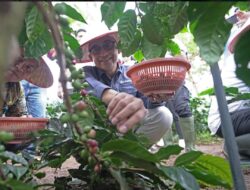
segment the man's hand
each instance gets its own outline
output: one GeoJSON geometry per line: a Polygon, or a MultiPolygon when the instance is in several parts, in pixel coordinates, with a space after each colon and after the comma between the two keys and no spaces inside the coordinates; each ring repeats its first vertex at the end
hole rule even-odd
{"type": "Polygon", "coordinates": [[[125,133],[132,128],[133,128],[134,125],[138,123],[143,119],[147,112],[147,109],[145,108],[142,100],[131,95],[126,93],[118,93],[118,94],[114,96],[108,104],[107,113],[112,124],[116,125],[119,132],[124,133],[125,133]]]}

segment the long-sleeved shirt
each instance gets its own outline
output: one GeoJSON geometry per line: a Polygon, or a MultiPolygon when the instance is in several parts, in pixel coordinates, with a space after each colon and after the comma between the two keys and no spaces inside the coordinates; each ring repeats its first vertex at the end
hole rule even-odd
{"type": "Polygon", "coordinates": [[[145,96],[136,89],[132,83],[131,79],[126,75],[127,69],[128,71],[128,66],[126,65],[118,65],[118,68],[116,72],[112,78],[110,79],[103,71],[99,69],[95,66],[85,66],[84,69],[85,75],[85,79],[88,83],[90,85],[88,89],[89,92],[98,98],[101,99],[103,92],[107,89],[112,89],[118,92],[124,92],[135,96],[136,97],[141,98],[144,104],[145,108],[151,109],[165,104],[165,102],[159,103],[154,103],[152,102],[145,96]]]}

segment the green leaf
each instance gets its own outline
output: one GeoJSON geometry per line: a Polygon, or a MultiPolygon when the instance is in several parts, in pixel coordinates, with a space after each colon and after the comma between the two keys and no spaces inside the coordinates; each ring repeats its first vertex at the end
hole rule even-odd
{"type": "Polygon", "coordinates": [[[194,161],[200,157],[203,153],[199,151],[191,151],[186,153],[185,153],[178,157],[175,161],[175,166],[180,166],[192,163],[194,161]]]}
{"type": "Polygon", "coordinates": [[[28,39],[26,32],[26,26],[24,21],[23,26],[21,32],[20,32],[18,37],[18,41],[20,45],[20,46],[24,46],[25,43],[28,39]]]}
{"type": "Polygon", "coordinates": [[[193,175],[187,172],[182,168],[174,167],[163,167],[162,165],[161,169],[170,179],[174,181],[186,190],[199,190],[200,188],[196,180],[193,175]]]}
{"type": "Polygon", "coordinates": [[[45,30],[33,43],[29,41],[26,42],[24,48],[25,46],[25,57],[35,58],[37,59],[47,53],[53,47],[53,43],[51,35],[49,32],[50,31],[45,30]]]}
{"type": "Polygon", "coordinates": [[[190,24],[194,23],[194,22],[199,20],[202,15],[207,14],[205,13],[211,11],[211,7],[215,6],[214,5],[214,2],[210,1],[212,2],[207,1],[206,3],[202,3],[195,1],[190,1],[189,4],[187,14],[188,12],[188,20],[192,23],[190,24]]]}
{"type": "Polygon", "coordinates": [[[245,1],[239,1],[237,2],[236,3],[234,6],[239,8],[240,10],[249,11],[249,5],[250,5],[248,1],[243,2],[245,1]]]}
{"type": "Polygon", "coordinates": [[[226,95],[235,96],[233,95],[238,95],[239,93],[239,89],[236,87],[225,87],[224,85],[224,88],[226,95]]]}
{"type": "Polygon", "coordinates": [[[65,15],[73,19],[87,24],[85,20],[79,12],[74,9],[74,8],[69,5],[65,3],[58,3],[54,5],[54,8],[56,12],[62,15],[65,15]]]}
{"type": "Polygon", "coordinates": [[[241,93],[243,94],[239,94],[237,95],[233,98],[229,100],[227,100],[227,102],[228,104],[234,102],[234,101],[245,100],[249,100],[250,98],[250,93],[241,93]]]}
{"type": "Polygon", "coordinates": [[[62,158],[64,157],[57,157],[59,158],[51,159],[49,160],[48,165],[49,167],[53,168],[57,168],[61,167],[61,166],[66,159],[69,159],[66,157],[62,158]]]}
{"type": "Polygon", "coordinates": [[[167,20],[168,26],[170,30],[171,36],[175,35],[176,34],[182,30],[187,23],[187,2],[174,2],[174,6],[169,9],[170,14],[167,15],[167,20]]]}
{"type": "MultiPolygon", "coordinates": [[[[224,85],[224,90],[227,96],[233,96],[240,95],[239,93],[239,89],[236,87],[225,87],[224,85]]],[[[207,89],[199,93],[198,96],[202,96],[207,95],[211,96],[216,94],[215,93],[214,88],[211,88],[207,89]]]]}
{"type": "Polygon", "coordinates": [[[119,140],[114,140],[104,143],[102,147],[102,151],[118,151],[123,152],[127,154],[136,158],[139,158],[148,161],[154,162],[158,161],[156,157],[147,150],[147,149],[136,142],[134,141],[122,139],[117,139],[119,140]]]}
{"type": "Polygon", "coordinates": [[[32,43],[44,32],[45,28],[45,26],[40,13],[38,11],[36,7],[33,7],[26,17],[25,19],[26,25],[26,33],[29,40],[32,43]]]}
{"type": "Polygon", "coordinates": [[[170,145],[166,147],[162,147],[156,154],[155,152],[155,156],[159,159],[157,160],[161,160],[166,159],[164,160],[170,159],[168,158],[172,155],[178,155],[181,151],[184,148],[179,147],[181,146],[175,145],[170,145]]]}
{"type": "Polygon", "coordinates": [[[121,47],[118,49],[120,49],[124,57],[125,56],[129,56],[135,52],[136,52],[136,51],[138,48],[140,44],[141,40],[141,35],[140,31],[137,31],[135,35],[134,36],[133,42],[132,40],[130,43],[131,44],[125,43],[124,44],[121,40],[120,42],[122,42],[118,44],[118,47],[121,47]]]}
{"type": "Polygon", "coordinates": [[[138,1],[140,10],[146,13],[147,13],[152,11],[154,6],[155,6],[155,2],[146,2],[148,3],[143,2],[139,2],[138,1]]]}
{"type": "Polygon", "coordinates": [[[152,42],[151,43],[160,45],[163,44],[164,39],[165,35],[164,35],[162,27],[164,27],[161,22],[150,13],[149,13],[145,15],[144,15],[141,20],[142,27],[143,33],[148,41],[152,42]]]}
{"type": "MultiPolygon", "coordinates": [[[[139,176],[147,183],[152,185],[152,188],[158,186],[159,186],[163,189],[165,187],[169,187],[170,185],[169,180],[168,183],[164,183],[165,181],[165,180],[162,176],[156,175],[149,170],[143,170],[140,168],[123,168],[122,171],[127,173],[135,174],[139,176]]],[[[164,176],[165,178],[165,175],[164,176]]]]}
{"type": "Polygon", "coordinates": [[[44,172],[40,172],[33,174],[39,179],[41,179],[45,177],[46,175],[46,173],[44,172]]]}
{"type": "Polygon", "coordinates": [[[198,96],[211,95],[215,95],[214,88],[210,88],[208,89],[207,89],[199,93],[198,96]]]}
{"type": "Polygon", "coordinates": [[[205,3],[203,3],[204,9],[206,9],[201,16],[196,25],[193,32],[194,38],[194,40],[199,47],[201,56],[207,63],[211,65],[218,62],[222,53],[224,49],[225,44],[229,36],[230,28],[231,30],[231,25],[226,22],[224,16],[226,14],[233,3],[217,2],[213,2],[211,6],[206,8],[204,7],[208,5],[205,3]],[[211,14],[211,10],[213,10],[213,14],[211,14]]]}
{"type": "Polygon", "coordinates": [[[243,81],[249,86],[250,86],[250,77],[249,79],[250,73],[250,63],[249,65],[250,57],[249,45],[250,43],[250,30],[249,30],[246,32],[241,36],[240,37],[235,45],[234,60],[235,58],[236,68],[236,73],[237,77],[243,81]]]}
{"type": "Polygon", "coordinates": [[[18,180],[12,179],[9,180],[5,183],[8,184],[9,187],[11,187],[11,189],[16,190],[34,190],[34,189],[31,184],[28,184],[18,180]]]}
{"type": "Polygon", "coordinates": [[[141,50],[137,50],[134,54],[135,55],[133,55],[135,59],[139,62],[141,62],[144,58],[144,56],[141,50]]]}
{"type": "Polygon", "coordinates": [[[11,171],[16,177],[18,181],[22,176],[24,176],[27,171],[28,171],[28,167],[21,166],[7,165],[6,166],[10,172],[11,171]]]}
{"type": "Polygon", "coordinates": [[[134,40],[136,32],[136,25],[137,21],[136,18],[136,14],[134,10],[127,10],[120,19],[118,23],[118,30],[121,43],[121,45],[125,47],[129,47],[130,45],[134,40]]]}
{"type": "Polygon", "coordinates": [[[0,152],[0,157],[8,158],[9,159],[21,164],[25,166],[28,166],[28,163],[22,156],[14,154],[13,152],[5,151],[4,152],[0,152]]]}
{"type": "Polygon", "coordinates": [[[64,41],[68,42],[68,44],[71,49],[74,53],[77,52],[77,51],[80,47],[80,45],[77,39],[74,39],[76,38],[71,35],[72,34],[63,33],[63,35],[64,41]]]}
{"type": "Polygon", "coordinates": [[[114,1],[116,2],[109,1],[105,1],[101,6],[102,22],[103,20],[108,27],[110,29],[121,16],[122,16],[126,3],[125,1],[114,1]]]}
{"type": "Polygon", "coordinates": [[[160,57],[164,48],[163,47],[156,44],[153,44],[150,42],[145,38],[143,38],[142,43],[142,51],[144,55],[144,56],[146,59],[150,59],[160,57]]]}
{"type": "Polygon", "coordinates": [[[113,158],[118,158],[123,161],[125,161],[131,165],[138,168],[145,169],[146,171],[150,171],[156,175],[164,176],[164,174],[155,164],[155,163],[147,161],[143,158],[136,158],[126,153],[119,151],[116,152],[111,154],[110,157],[113,158]]]}
{"type": "Polygon", "coordinates": [[[180,48],[177,43],[176,43],[172,40],[168,40],[166,43],[167,50],[171,52],[172,55],[177,55],[181,54],[181,52],[180,48]]]}
{"type": "Polygon", "coordinates": [[[191,173],[198,179],[208,184],[215,185],[219,185],[228,188],[232,188],[232,178],[230,168],[228,161],[223,158],[217,156],[207,155],[201,155],[198,159],[189,165],[184,166],[189,170],[190,174],[191,173]]]}

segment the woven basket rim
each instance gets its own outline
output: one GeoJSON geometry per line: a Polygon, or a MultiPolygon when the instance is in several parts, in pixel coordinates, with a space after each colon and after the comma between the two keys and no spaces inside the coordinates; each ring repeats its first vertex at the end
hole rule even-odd
{"type": "Polygon", "coordinates": [[[1,123],[1,122],[6,121],[19,121],[23,122],[21,121],[38,122],[47,122],[50,120],[47,118],[36,118],[20,117],[0,117],[0,125],[1,123]]]}
{"type": "Polygon", "coordinates": [[[132,66],[128,69],[127,74],[128,78],[129,76],[130,78],[132,73],[137,71],[146,66],[148,67],[151,66],[155,65],[156,63],[158,64],[162,64],[168,62],[181,64],[185,66],[187,70],[188,71],[191,67],[190,63],[185,59],[181,57],[171,57],[169,58],[156,58],[144,61],[143,61],[140,63],[132,66]]]}

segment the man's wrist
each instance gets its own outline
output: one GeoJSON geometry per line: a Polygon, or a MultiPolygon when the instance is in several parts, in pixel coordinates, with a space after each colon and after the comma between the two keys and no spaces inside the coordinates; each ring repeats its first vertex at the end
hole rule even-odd
{"type": "Polygon", "coordinates": [[[108,105],[111,101],[119,92],[116,91],[112,89],[106,89],[103,93],[102,97],[102,101],[106,104],[108,105]]]}

